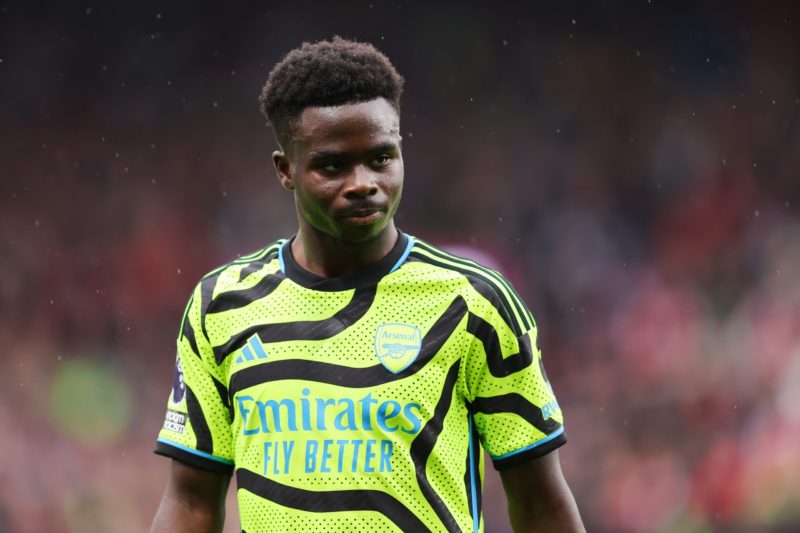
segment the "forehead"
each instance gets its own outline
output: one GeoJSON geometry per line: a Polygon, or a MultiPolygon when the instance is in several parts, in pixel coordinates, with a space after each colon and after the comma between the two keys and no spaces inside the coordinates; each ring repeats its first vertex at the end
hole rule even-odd
{"type": "Polygon", "coordinates": [[[341,143],[366,143],[399,142],[399,114],[384,97],[368,101],[338,106],[312,107],[306,108],[297,119],[294,129],[295,142],[308,148],[341,143]]]}

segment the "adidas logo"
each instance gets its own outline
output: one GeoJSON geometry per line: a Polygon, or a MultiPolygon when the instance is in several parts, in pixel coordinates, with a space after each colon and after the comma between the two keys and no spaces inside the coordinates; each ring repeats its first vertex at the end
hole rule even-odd
{"type": "Polygon", "coordinates": [[[246,361],[252,361],[256,359],[266,359],[268,356],[260,339],[257,334],[253,334],[248,340],[247,344],[242,348],[241,355],[236,359],[236,363],[242,363],[246,361]]]}

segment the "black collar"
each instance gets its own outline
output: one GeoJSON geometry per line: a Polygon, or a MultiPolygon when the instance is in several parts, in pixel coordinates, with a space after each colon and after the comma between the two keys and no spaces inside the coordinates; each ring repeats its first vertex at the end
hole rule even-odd
{"type": "Polygon", "coordinates": [[[291,251],[291,245],[295,237],[284,242],[280,249],[279,255],[283,272],[289,279],[306,288],[322,291],[341,291],[359,288],[376,284],[385,276],[396,269],[405,261],[413,241],[410,237],[398,230],[398,237],[396,243],[388,254],[378,261],[346,275],[332,278],[326,278],[310,272],[301,267],[295,260],[291,251]]]}

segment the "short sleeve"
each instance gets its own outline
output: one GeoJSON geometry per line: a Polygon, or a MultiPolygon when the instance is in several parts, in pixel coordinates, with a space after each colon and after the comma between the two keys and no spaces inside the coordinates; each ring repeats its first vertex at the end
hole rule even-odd
{"type": "Polygon", "coordinates": [[[492,458],[495,468],[501,470],[544,455],[566,443],[562,412],[545,373],[538,341],[538,329],[530,313],[515,293],[507,296],[492,294],[487,298],[484,291],[483,305],[476,306],[469,314],[467,327],[473,338],[465,367],[464,377],[468,406],[483,446],[492,458]]]}
{"type": "Polygon", "coordinates": [[[213,352],[202,327],[203,314],[202,289],[198,286],[187,304],[177,341],[177,355],[172,387],[168,400],[164,423],[157,439],[155,453],[169,457],[198,468],[220,473],[231,473],[233,468],[233,458],[230,426],[231,416],[223,370],[216,364],[213,352]]]}

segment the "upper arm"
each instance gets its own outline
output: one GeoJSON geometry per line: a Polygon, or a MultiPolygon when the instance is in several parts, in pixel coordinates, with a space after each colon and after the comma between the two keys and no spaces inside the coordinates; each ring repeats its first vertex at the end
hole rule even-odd
{"type": "Polygon", "coordinates": [[[468,353],[465,374],[465,392],[470,411],[484,446],[501,476],[508,497],[510,518],[515,531],[582,531],[583,527],[574,500],[561,472],[557,449],[566,442],[562,413],[544,369],[536,324],[527,308],[511,289],[503,296],[503,285],[496,286],[494,293],[483,289],[476,287],[483,298],[483,305],[473,305],[468,320],[467,329],[475,339],[468,353]]]}
{"type": "Polygon", "coordinates": [[[505,469],[544,455],[566,442],[563,427],[563,416],[545,372],[539,347],[538,328],[521,300],[510,297],[504,300],[498,292],[490,291],[477,284],[481,298],[475,298],[468,317],[467,328],[473,339],[467,351],[464,369],[464,394],[483,445],[497,469],[505,469]],[[522,309],[515,316],[515,309],[522,309]]]}
{"type": "Polygon", "coordinates": [[[231,430],[232,413],[230,409],[227,386],[228,381],[225,363],[218,364],[212,346],[205,333],[205,312],[210,294],[212,280],[204,280],[197,286],[189,303],[178,334],[176,363],[172,389],[168,399],[165,420],[157,439],[155,452],[201,469],[229,475],[233,469],[233,456],[231,430]]]}
{"type": "Polygon", "coordinates": [[[556,450],[538,458],[499,471],[508,501],[508,508],[512,526],[515,531],[539,531],[580,532],[584,530],[575,500],[565,480],[560,467],[558,451],[556,450]]]}
{"type": "Polygon", "coordinates": [[[225,371],[215,360],[213,350],[204,331],[204,308],[210,291],[204,291],[203,281],[195,290],[189,301],[178,335],[176,365],[172,389],[167,402],[167,413],[156,443],[156,453],[172,458],[169,480],[153,525],[153,531],[181,531],[202,532],[220,531],[224,522],[224,503],[233,467],[230,410],[228,404],[225,371]]]}
{"type": "Polygon", "coordinates": [[[169,480],[151,529],[152,533],[165,532],[209,533],[222,531],[225,517],[225,500],[230,479],[229,475],[199,469],[174,460],[172,461],[169,480]]]}

